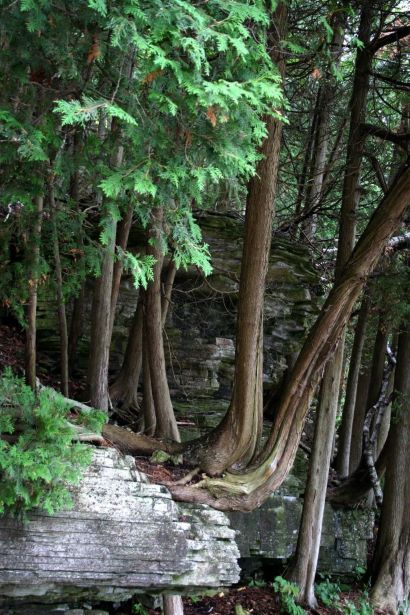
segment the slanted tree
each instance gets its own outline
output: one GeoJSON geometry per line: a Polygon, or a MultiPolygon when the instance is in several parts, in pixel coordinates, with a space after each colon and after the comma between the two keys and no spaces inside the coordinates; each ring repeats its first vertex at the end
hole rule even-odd
{"type": "Polygon", "coordinates": [[[194,487],[169,486],[175,498],[207,503],[221,510],[250,510],[260,505],[276,487],[281,484],[293,462],[310,402],[325,365],[330,358],[348,320],[354,305],[360,295],[367,277],[376,265],[389,238],[400,223],[409,203],[410,169],[406,168],[399,175],[375,211],[344,268],[341,276],[332,289],[300,352],[289,382],[285,388],[269,437],[261,455],[262,461],[256,468],[250,468],[239,474],[227,473],[221,478],[206,478],[194,487]]]}

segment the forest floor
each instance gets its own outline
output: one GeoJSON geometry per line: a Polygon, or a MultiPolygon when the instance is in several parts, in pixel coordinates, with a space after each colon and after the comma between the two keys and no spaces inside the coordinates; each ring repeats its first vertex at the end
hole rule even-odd
{"type": "MultiPolygon", "coordinates": [[[[184,609],[184,615],[300,615],[304,612],[294,605],[295,610],[284,608],[279,595],[271,586],[261,587],[253,587],[245,585],[217,592],[213,595],[183,597],[184,609]]],[[[355,587],[350,590],[342,592],[339,596],[337,605],[330,607],[319,605],[317,609],[310,611],[305,611],[306,615],[370,615],[370,611],[367,611],[368,606],[363,603],[363,593],[355,587]]],[[[111,612],[116,615],[160,615],[162,609],[152,609],[130,602],[126,605],[122,605],[116,610],[111,612]]]]}

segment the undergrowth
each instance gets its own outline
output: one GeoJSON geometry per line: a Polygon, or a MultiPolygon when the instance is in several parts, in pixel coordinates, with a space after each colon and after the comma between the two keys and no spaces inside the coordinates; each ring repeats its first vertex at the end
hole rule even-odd
{"type": "MultiPolygon", "coordinates": [[[[83,471],[91,461],[92,447],[73,442],[74,430],[67,420],[69,409],[66,400],[52,389],[44,388],[35,393],[7,368],[0,377],[0,514],[10,514],[21,516],[37,507],[51,514],[60,509],[72,507],[72,500],[68,486],[77,483],[81,477],[83,471]]],[[[102,426],[104,415],[90,412],[93,428],[102,426]]]]}
{"type": "MultiPolygon", "coordinates": [[[[344,591],[348,591],[349,587],[332,581],[326,577],[323,581],[315,585],[315,593],[320,602],[326,607],[334,609],[343,615],[373,615],[373,608],[369,603],[369,599],[367,591],[363,591],[361,596],[356,603],[351,600],[343,600],[340,594],[344,591]]],[[[274,591],[278,594],[281,605],[281,611],[289,615],[306,615],[307,611],[297,604],[299,589],[297,585],[278,575],[274,580],[273,587],[274,591]]]]}

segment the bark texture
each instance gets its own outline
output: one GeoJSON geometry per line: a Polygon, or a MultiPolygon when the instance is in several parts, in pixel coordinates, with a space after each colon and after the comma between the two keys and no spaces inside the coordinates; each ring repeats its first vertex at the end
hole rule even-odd
{"type": "Polygon", "coordinates": [[[144,321],[146,333],[145,341],[149,364],[152,394],[154,400],[157,425],[156,434],[160,437],[170,438],[179,442],[180,438],[171,401],[167,378],[162,329],[161,274],[164,257],[160,246],[163,221],[163,210],[155,207],[152,212],[152,218],[150,234],[151,241],[147,249],[147,253],[152,255],[156,261],[153,269],[154,279],[148,285],[145,295],[145,314],[144,321]]]}
{"type": "Polygon", "coordinates": [[[328,474],[333,446],[334,428],[338,406],[340,383],[343,362],[344,340],[343,335],[335,354],[329,362],[321,385],[319,410],[316,420],[314,438],[308,473],[301,524],[299,530],[295,565],[290,575],[291,580],[297,583],[301,590],[297,600],[311,608],[316,608],[317,604],[314,587],[319,551],[327,486],[328,474]]]}
{"type": "Polygon", "coordinates": [[[184,615],[183,605],[181,596],[177,595],[163,595],[163,605],[164,615],[184,615]]]}
{"type": "Polygon", "coordinates": [[[36,385],[36,326],[37,304],[38,273],[40,254],[40,245],[44,199],[43,195],[38,195],[35,200],[35,215],[31,237],[28,247],[31,253],[30,271],[28,280],[29,294],[27,309],[26,349],[25,356],[25,372],[27,384],[35,391],[36,385]]]}
{"type": "Polygon", "coordinates": [[[49,186],[49,208],[52,227],[53,257],[54,255],[55,276],[58,317],[60,333],[61,388],[61,391],[66,398],[69,394],[68,386],[69,376],[68,347],[68,340],[67,321],[64,296],[63,291],[63,281],[62,272],[56,216],[57,211],[54,193],[54,187],[51,182],[49,186]]]}
{"type": "Polygon", "coordinates": [[[410,461],[410,319],[407,319],[404,329],[400,334],[395,379],[396,400],[398,412],[396,418],[391,427],[391,435],[386,475],[384,500],[378,538],[373,566],[374,585],[371,594],[371,601],[375,607],[388,613],[397,614],[401,608],[408,613],[408,603],[410,596],[410,475],[409,471],[410,461]]]}
{"type": "MultiPolygon", "coordinates": [[[[265,121],[268,135],[261,147],[262,160],[258,164],[256,173],[249,183],[246,207],[245,230],[240,280],[236,339],[235,368],[232,400],[227,413],[219,427],[197,445],[193,444],[187,452],[193,463],[200,466],[211,475],[218,474],[238,462],[243,466],[253,457],[256,450],[257,435],[260,429],[263,411],[262,373],[261,366],[261,347],[263,331],[263,300],[272,233],[272,225],[282,127],[282,122],[269,116],[265,121]]],[[[280,72],[284,76],[284,62],[279,53],[279,43],[286,29],[287,17],[287,8],[280,4],[273,17],[271,41],[280,72]]]]}
{"type": "Polygon", "coordinates": [[[354,414],[362,354],[365,338],[366,326],[369,307],[368,299],[364,297],[359,314],[355,332],[353,346],[351,354],[348,378],[346,388],[345,401],[342,414],[342,420],[339,435],[339,440],[338,451],[335,464],[338,472],[341,478],[346,478],[349,474],[349,464],[351,445],[354,414]]]}
{"type": "Polygon", "coordinates": [[[398,226],[410,202],[410,168],[406,168],[398,177],[374,213],[346,265],[339,280],[334,286],[299,355],[289,383],[286,387],[270,436],[265,446],[265,460],[261,465],[238,476],[227,473],[223,479],[208,479],[197,485],[195,489],[177,486],[172,488],[173,497],[211,503],[214,507],[224,510],[232,509],[249,510],[260,505],[272,491],[282,483],[293,463],[311,398],[326,364],[330,358],[348,320],[354,305],[363,289],[367,277],[374,268],[388,240],[398,226]]]}

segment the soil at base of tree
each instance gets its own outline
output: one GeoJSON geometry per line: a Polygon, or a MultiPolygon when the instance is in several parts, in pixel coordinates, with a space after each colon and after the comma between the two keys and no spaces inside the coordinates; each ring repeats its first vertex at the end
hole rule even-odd
{"type": "MultiPolygon", "coordinates": [[[[184,609],[184,615],[282,615],[286,612],[281,605],[279,596],[269,587],[258,587],[241,586],[227,590],[221,591],[211,596],[183,597],[184,609]]],[[[349,592],[345,592],[340,595],[340,607],[326,607],[322,604],[316,610],[306,611],[306,615],[340,615],[353,603],[358,606],[363,596],[356,588],[349,592]]],[[[132,615],[139,612],[148,615],[161,615],[161,609],[152,609],[145,607],[136,609],[134,605],[139,604],[134,601],[130,601],[110,611],[113,615],[132,615]]]]}

